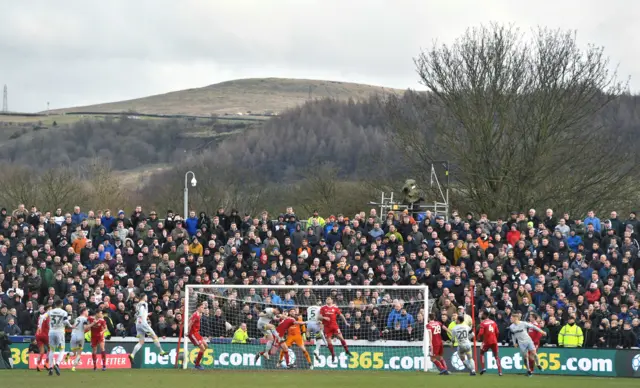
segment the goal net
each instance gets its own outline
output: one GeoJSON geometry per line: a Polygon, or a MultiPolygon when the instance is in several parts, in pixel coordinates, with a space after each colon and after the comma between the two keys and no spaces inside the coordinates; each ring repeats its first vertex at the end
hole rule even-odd
{"type": "Polygon", "coordinates": [[[428,288],[420,286],[278,286],[190,285],[186,287],[183,338],[178,354],[184,369],[193,367],[200,350],[189,338],[191,329],[187,323],[199,306],[201,313],[199,334],[209,346],[199,364],[207,369],[244,369],[248,370],[279,369],[356,370],[425,371],[434,368],[428,358],[428,338],[425,334],[425,326],[429,312],[428,288]],[[298,322],[285,330],[286,323],[278,330],[278,325],[289,317],[298,322]],[[325,307],[329,298],[338,310],[325,307]],[[331,324],[332,311],[336,315],[337,327],[331,324]]]}

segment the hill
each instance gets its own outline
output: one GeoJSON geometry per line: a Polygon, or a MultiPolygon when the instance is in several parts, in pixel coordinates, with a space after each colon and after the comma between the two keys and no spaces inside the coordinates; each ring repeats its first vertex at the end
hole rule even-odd
{"type": "Polygon", "coordinates": [[[296,79],[264,78],[260,79],[245,79],[229,81],[200,88],[190,89],[124,101],[54,110],[50,113],[81,112],[94,112],[111,113],[132,111],[149,114],[180,114],[187,115],[234,114],[251,112],[253,114],[277,113],[299,105],[309,100],[310,94],[312,99],[323,98],[331,98],[345,101],[351,98],[356,100],[365,99],[374,94],[391,93],[402,93],[401,90],[354,83],[331,81],[296,79]]]}

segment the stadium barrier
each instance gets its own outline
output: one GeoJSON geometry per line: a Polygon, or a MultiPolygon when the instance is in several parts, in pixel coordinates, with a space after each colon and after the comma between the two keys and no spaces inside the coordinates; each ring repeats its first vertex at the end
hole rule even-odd
{"type": "MultiPolygon", "coordinates": [[[[614,377],[640,377],[640,350],[541,348],[538,353],[544,370],[542,374],[581,376],[614,377]]],[[[314,360],[314,370],[365,370],[418,371],[423,370],[423,361],[421,343],[398,341],[377,342],[375,347],[366,341],[347,341],[354,355],[351,359],[342,354],[334,364],[326,353],[314,360]],[[393,349],[393,352],[385,352],[385,348],[393,349]]],[[[232,344],[226,339],[211,340],[211,346],[204,355],[202,362],[203,366],[214,366],[219,369],[237,369],[242,370],[278,368],[275,357],[268,361],[261,359],[255,362],[255,353],[265,348],[257,342],[246,344],[232,344]]],[[[162,369],[174,368],[177,357],[180,365],[183,359],[177,352],[177,339],[162,339],[163,346],[170,355],[166,357],[159,357],[154,346],[149,341],[137,355],[132,367],[137,368],[162,369]]],[[[120,338],[105,342],[108,355],[107,368],[129,368],[128,355],[138,341],[134,338],[120,338]]],[[[500,347],[500,356],[503,372],[507,374],[524,373],[523,359],[517,348],[500,347]]],[[[11,344],[11,355],[15,369],[28,369],[31,361],[32,368],[38,356],[28,354],[29,342],[11,344]]],[[[446,345],[444,356],[452,373],[465,373],[464,365],[460,361],[454,348],[446,345]]],[[[310,368],[299,349],[293,348],[296,369],[306,369],[310,368]]],[[[486,359],[488,373],[498,373],[496,360],[490,352],[486,359]]],[[[83,355],[81,368],[92,368],[90,357],[83,355]]],[[[189,351],[190,364],[194,361],[198,352],[197,348],[189,351]]],[[[83,352],[88,354],[92,351],[87,343],[83,352]]],[[[431,362],[427,360],[428,370],[435,370],[431,362]]]]}

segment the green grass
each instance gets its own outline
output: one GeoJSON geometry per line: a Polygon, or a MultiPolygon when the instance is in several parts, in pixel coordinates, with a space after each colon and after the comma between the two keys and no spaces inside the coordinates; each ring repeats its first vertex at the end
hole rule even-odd
{"type": "Polygon", "coordinates": [[[74,372],[63,370],[61,376],[49,377],[46,372],[24,371],[1,371],[0,376],[3,387],[91,388],[144,388],[177,387],[187,388],[196,387],[218,387],[222,388],[243,387],[310,388],[340,387],[357,388],[361,387],[372,388],[436,387],[455,388],[492,388],[501,386],[523,388],[535,387],[556,388],[566,388],[596,385],[600,388],[609,388],[638,387],[638,380],[629,378],[623,379],[586,377],[536,376],[529,378],[519,375],[506,375],[502,377],[490,375],[472,377],[467,375],[438,376],[432,373],[408,372],[371,372],[267,371],[263,372],[249,371],[219,371],[139,370],[90,371],[84,370],[74,372]]]}

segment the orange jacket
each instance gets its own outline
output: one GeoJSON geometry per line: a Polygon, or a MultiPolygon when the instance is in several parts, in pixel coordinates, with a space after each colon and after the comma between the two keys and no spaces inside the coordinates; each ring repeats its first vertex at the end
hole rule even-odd
{"type": "Polygon", "coordinates": [[[76,254],[80,254],[82,249],[86,246],[87,242],[87,238],[85,237],[81,238],[77,238],[72,244],[73,249],[76,254]]]}
{"type": "Polygon", "coordinates": [[[479,245],[479,247],[483,250],[481,251],[486,251],[486,249],[488,249],[489,244],[489,240],[483,241],[481,237],[478,237],[476,241],[479,245]]]}

